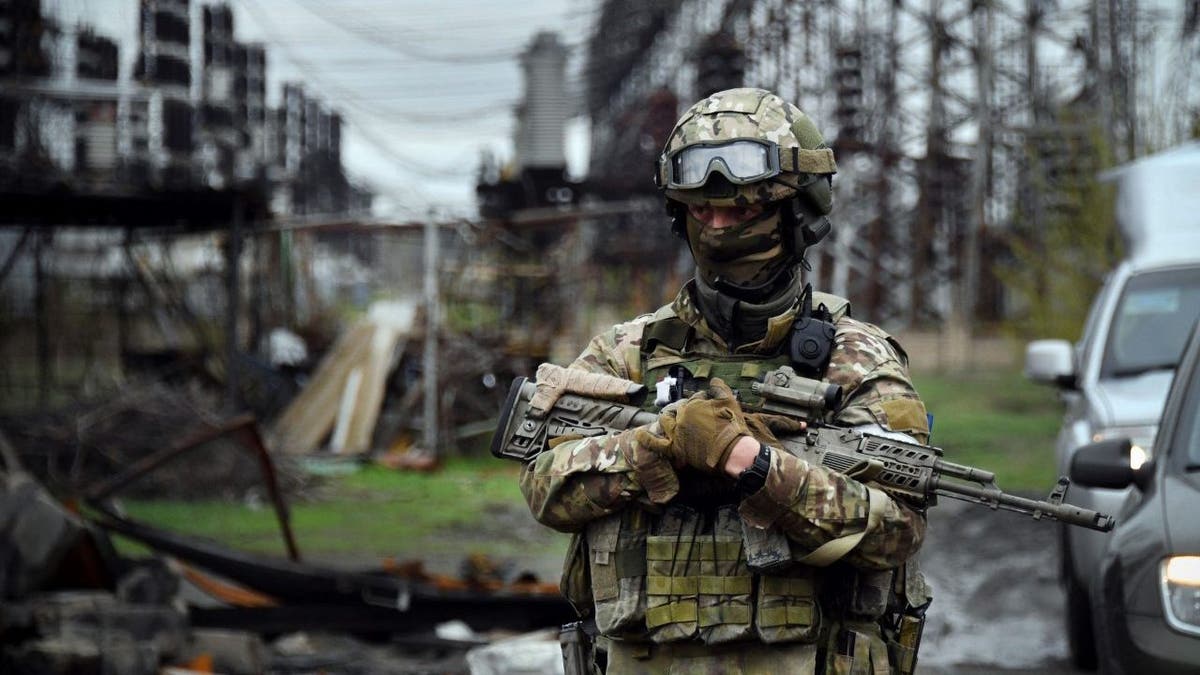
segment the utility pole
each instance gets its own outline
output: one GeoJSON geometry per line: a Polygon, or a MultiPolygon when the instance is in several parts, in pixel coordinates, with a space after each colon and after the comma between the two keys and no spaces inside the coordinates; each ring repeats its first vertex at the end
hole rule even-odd
{"type": "MultiPolygon", "coordinates": [[[[971,212],[966,219],[963,247],[961,277],[959,286],[961,319],[968,336],[973,332],[979,284],[979,235],[986,221],[986,207],[988,198],[992,145],[992,116],[991,97],[993,68],[991,46],[992,22],[990,2],[986,0],[975,7],[972,18],[975,45],[977,94],[975,103],[978,128],[971,180],[971,212]]],[[[969,340],[966,357],[971,358],[969,340]]]]}
{"type": "MultiPolygon", "coordinates": [[[[1026,0],[1025,19],[1026,30],[1024,34],[1025,76],[1024,87],[1027,110],[1026,129],[1024,140],[1026,148],[1031,149],[1040,141],[1049,106],[1043,104],[1038,37],[1043,29],[1044,18],[1038,5],[1039,0],[1026,0]]],[[[1022,205],[1022,212],[1026,222],[1028,235],[1038,251],[1045,251],[1045,236],[1042,228],[1036,226],[1043,222],[1046,201],[1045,188],[1046,165],[1039,159],[1031,156],[1035,153],[1027,151],[1028,158],[1023,160],[1025,187],[1023,191],[1028,196],[1022,205]],[[1036,191],[1029,186],[1037,184],[1036,191]]],[[[1042,265],[1040,269],[1034,270],[1037,296],[1044,296],[1048,291],[1047,277],[1049,270],[1042,265]]]]}
{"type": "Polygon", "coordinates": [[[226,290],[227,298],[225,336],[225,343],[226,412],[231,415],[237,412],[240,404],[238,369],[239,350],[238,345],[238,320],[241,309],[240,302],[240,268],[243,209],[243,205],[240,193],[235,190],[233,195],[231,221],[226,244],[226,290]]]}
{"type": "Polygon", "coordinates": [[[947,218],[946,174],[954,169],[946,165],[949,153],[947,145],[947,92],[942,70],[950,47],[943,8],[943,0],[929,0],[926,30],[929,42],[928,64],[922,75],[928,95],[928,113],[924,129],[925,156],[918,169],[917,184],[920,195],[911,233],[911,250],[915,256],[928,258],[929,263],[924,270],[916,270],[911,288],[911,305],[916,319],[928,318],[946,324],[946,317],[940,315],[943,308],[935,305],[933,299],[938,296],[939,287],[947,281],[943,278],[944,264],[936,261],[939,249],[938,226],[947,218]],[[926,317],[921,316],[921,308],[926,308],[926,317]]]}
{"type": "Polygon", "coordinates": [[[40,409],[45,409],[49,403],[52,375],[50,333],[47,313],[48,293],[44,254],[52,234],[38,232],[34,238],[34,268],[35,288],[34,293],[36,332],[36,345],[38,368],[38,390],[37,401],[40,409]]]}
{"type": "Polygon", "coordinates": [[[437,267],[439,252],[438,232],[435,222],[435,213],[431,209],[424,227],[424,298],[426,321],[423,358],[423,444],[425,451],[434,455],[438,455],[438,402],[439,398],[438,377],[438,358],[439,292],[437,274],[437,267]]]}

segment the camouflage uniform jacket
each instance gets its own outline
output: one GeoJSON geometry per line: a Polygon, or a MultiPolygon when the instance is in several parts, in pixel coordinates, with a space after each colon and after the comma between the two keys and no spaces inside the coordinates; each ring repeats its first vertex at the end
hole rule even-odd
{"type": "MultiPolygon", "coordinates": [[[[657,513],[676,495],[650,494],[629,460],[633,434],[562,441],[525,467],[519,484],[533,514],[540,523],[564,532],[583,532],[591,523],[631,508],[657,513]]],[[[866,485],[781,451],[776,451],[763,489],[741,500],[737,512],[743,521],[757,527],[778,527],[802,550],[812,550],[831,540],[853,535],[867,528],[869,504],[866,485]]],[[[831,416],[834,422],[848,426],[876,424],[889,430],[907,433],[924,442],[928,436],[925,410],[907,374],[907,357],[896,342],[877,327],[843,316],[836,318],[835,348],[824,380],[843,386],[843,405],[831,416]]],[[[654,354],[647,359],[640,348],[644,330],[651,322],[675,315],[694,329],[687,356],[712,356],[728,360],[742,355],[749,364],[776,355],[789,332],[800,303],[769,321],[766,335],[760,341],[731,349],[711,330],[695,305],[689,283],[671,304],[597,335],[570,367],[643,382],[643,368],[654,369],[654,354]]],[[[889,570],[899,567],[917,551],[924,536],[925,516],[888,496],[879,525],[865,535],[841,561],[859,570],[889,570]]]]}

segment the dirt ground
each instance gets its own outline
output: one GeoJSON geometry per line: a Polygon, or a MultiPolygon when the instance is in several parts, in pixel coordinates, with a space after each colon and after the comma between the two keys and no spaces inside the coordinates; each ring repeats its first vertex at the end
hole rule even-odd
{"type": "Polygon", "coordinates": [[[1007,671],[1052,674],[1072,673],[1063,628],[1064,597],[1057,584],[1057,543],[1059,524],[1002,511],[996,511],[944,498],[930,513],[928,538],[919,557],[934,595],[920,655],[921,672],[942,675],[1007,671]]]}

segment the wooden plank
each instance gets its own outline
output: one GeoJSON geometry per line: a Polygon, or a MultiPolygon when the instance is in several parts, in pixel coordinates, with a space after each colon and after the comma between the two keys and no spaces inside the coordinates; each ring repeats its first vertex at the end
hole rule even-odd
{"type": "Polygon", "coordinates": [[[350,431],[351,425],[357,409],[359,394],[363,378],[364,367],[360,365],[351,369],[345,381],[334,429],[330,441],[330,451],[335,454],[343,454],[345,450],[350,431]]]}
{"type": "Polygon", "coordinates": [[[345,446],[336,451],[348,454],[360,454],[369,452],[385,395],[387,380],[402,350],[401,341],[406,341],[416,319],[417,307],[415,301],[377,301],[369,311],[369,319],[376,327],[368,353],[363,362],[363,377],[358,393],[345,446]]]}
{"type": "Polygon", "coordinates": [[[338,409],[338,402],[343,392],[346,379],[350,371],[361,363],[368,352],[375,329],[369,322],[364,321],[356,324],[340,336],[333,347],[322,360],[312,378],[277,420],[272,429],[271,446],[273,450],[288,454],[308,454],[316,450],[332,428],[338,409]]]}

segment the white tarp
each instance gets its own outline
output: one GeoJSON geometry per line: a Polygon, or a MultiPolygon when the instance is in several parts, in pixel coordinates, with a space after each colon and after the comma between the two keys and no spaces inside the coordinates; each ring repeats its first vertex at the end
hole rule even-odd
{"type": "Polygon", "coordinates": [[[1139,159],[1105,173],[1102,178],[1117,182],[1116,218],[1131,257],[1176,253],[1194,256],[1200,243],[1200,142],[1190,142],[1169,150],[1139,159]]]}
{"type": "Polygon", "coordinates": [[[474,648],[467,652],[466,658],[471,675],[560,675],[564,673],[563,659],[557,629],[549,629],[494,642],[488,645],[474,648]]]}

